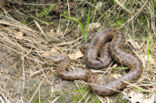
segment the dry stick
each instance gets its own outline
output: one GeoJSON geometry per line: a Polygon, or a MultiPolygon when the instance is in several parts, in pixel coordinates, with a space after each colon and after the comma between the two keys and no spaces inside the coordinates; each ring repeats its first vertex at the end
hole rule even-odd
{"type": "Polygon", "coordinates": [[[24,29],[25,30],[31,31],[35,33],[37,32],[31,29],[25,25],[21,24],[22,23],[16,20],[10,16],[8,16],[8,12],[4,8],[1,8],[4,11],[4,13],[6,16],[4,16],[4,19],[6,19],[6,20],[0,20],[0,25],[2,23],[3,24],[4,23],[5,25],[14,26],[21,29],[24,29]],[[7,22],[6,20],[8,20],[7,22]],[[14,24],[12,22],[14,22],[14,24]],[[20,24],[21,26],[19,26],[20,24]],[[9,21],[9,22],[8,22],[9,21]]]}
{"type": "Polygon", "coordinates": [[[148,87],[155,86],[156,86],[156,83],[153,83],[149,84],[140,84],[140,86],[144,86],[145,87],[150,86],[148,87]]]}
{"type": "Polygon", "coordinates": [[[44,24],[48,25],[50,24],[46,22],[30,14],[27,14],[28,16],[38,21],[39,21],[44,24]]]}
{"type": "Polygon", "coordinates": [[[133,84],[126,81],[121,81],[123,82],[127,84],[128,84],[129,87],[132,87],[137,89],[138,90],[145,92],[150,93],[150,91],[142,88],[137,85],[133,83],[133,84]]]}
{"type": "MultiPolygon", "coordinates": [[[[24,62],[24,57],[27,56],[31,51],[31,50],[27,52],[25,56],[23,56],[23,53],[21,53],[22,57],[21,60],[22,58],[22,62],[23,74],[23,89],[24,91],[25,81],[25,75],[24,62]]],[[[3,35],[2,34],[3,38],[4,38],[10,43],[14,45],[15,46],[20,47],[23,52],[24,47],[23,49],[23,47],[20,46],[22,45],[16,44],[9,39],[3,35]]],[[[24,51],[25,51],[26,50],[24,50],[24,51]]]]}
{"type": "Polygon", "coordinates": [[[88,4],[96,9],[96,7],[92,4],[86,0],[77,0],[83,2],[84,2],[88,4]]]}
{"type": "MultiPolygon", "coordinates": [[[[41,72],[45,72],[43,71],[49,70],[49,68],[45,68],[43,69],[42,69],[32,73],[31,75],[30,73],[30,77],[32,77],[40,73],[41,72]]],[[[54,71],[53,70],[53,72],[54,72],[54,71]]]]}
{"type": "Polygon", "coordinates": [[[25,5],[36,6],[50,6],[52,4],[40,4],[28,3],[19,2],[7,0],[7,2],[11,2],[12,3],[25,5]]]}
{"type": "Polygon", "coordinates": [[[86,97],[89,92],[88,90],[79,101],[78,103],[82,103],[82,100],[86,97]]]}
{"type": "Polygon", "coordinates": [[[107,11],[108,12],[115,7],[112,7],[108,9],[105,13],[101,15],[97,21],[97,24],[105,15],[106,13],[107,15],[107,11]]]}
{"type": "Polygon", "coordinates": [[[156,74],[156,70],[145,69],[147,70],[145,71],[151,72],[156,74]]]}
{"type": "Polygon", "coordinates": [[[11,103],[4,94],[0,92],[0,99],[1,103],[11,103]]]}
{"type": "Polygon", "coordinates": [[[9,96],[9,93],[6,92],[8,91],[6,91],[2,88],[0,86],[0,91],[4,92],[8,99],[9,98],[12,102],[13,100],[14,99],[9,96]]]}
{"type": "MultiPolygon", "coordinates": [[[[135,30],[134,21],[131,22],[132,26],[132,32],[134,36],[135,34],[135,30]]],[[[128,35],[129,36],[130,38],[130,35],[128,35]]],[[[131,37],[131,38],[132,38],[133,37],[131,37]]]]}
{"type": "Polygon", "coordinates": [[[13,7],[16,11],[17,13],[23,16],[27,16],[21,12],[15,7],[13,7]]]}
{"type": "Polygon", "coordinates": [[[39,19],[36,17],[30,14],[26,14],[22,13],[18,10],[15,8],[17,11],[18,12],[24,16],[27,16],[32,18],[38,21],[39,21],[44,24],[49,25],[48,23],[40,19],[39,19]]]}
{"type": "Polygon", "coordinates": [[[23,75],[22,81],[23,79],[22,83],[23,81],[22,85],[23,84],[22,88],[23,86],[23,90],[24,92],[25,82],[25,74],[24,61],[24,56],[20,57],[22,58],[22,63],[23,75]]]}
{"type": "MultiPolygon", "coordinates": [[[[63,35],[63,37],[64,37],[69,28],[69,22],[70,20],[68,18],[67,26],[63,35]]],[[[68,15],[70,18],[70,10],[69,1],[67,0],[68,10],[68,15]]]]}
{"type": "Polygon", "coordinates": [[[110,66],[114,63],[113,62],[107,67],[106,71],[102,71],[102,74],[99,78],[99,80],[102,79],[103,76],[111,70],[111,69],[116,67],[116,65],[112,67],[110,66]]]}
{"type": "Polygon", "coordinates": [[[74,52],[71,50],[74,50],[74,48],[78,48],[79,52],[80,51],[79,47],[81,46],[81,42],[77,42],[71,46],[70,45],[70,49],[71,47],[70,52],[74,52]]]}
{"type": "MultiPolygon", "coordinates": [[[[151,17],[151,26],[155,35],[156,35],[156,31],[155,24],[156,21],[155,20],[154,8],[151,8],[152,6],[151,2],[150,4],[149,2],[150,7],[149,5],[148,7],[151,17]]],[[[152,4],[154,5],[154,3],[152,4]]]]}
{"type": "MultiPolygon", "coordinates": [[[[38,42],[39,40],[36,40],[36,38],[29,36],[29,33],[28,36],[29,38],[24,38],[23,36],[22,39],[23,41],[26,41],[29,42],[31,44],[31,43],[38,44],[41,48],[43,45],[40,45],[38,42]]],[[[16,35],[12,35],[15,34],[12,30],[11,32],[13,32],[13,34],[10,33],[1,32],[1,33],[4,33],[4,36],[6,36],[8,35],[14,39],[15,38],[15,41],[17,37],[16,37],[16,35]]],[[[37,47],[34,46],[33,48],[37,49],[37,47]]],[[[10,30],[7,29],[8,32],[10,32],[10,30]]],[[[46,47],[43,47],[43,48],[46,48],[47,49],[46,47]]],[[[31,35],[34,36],[34,35],[31,35]]],[[[17,44],[19,44],[17,43],[17,44]]],[[[18,35],[17,35],[18,36],[18,35]]],[[[14,43],[14,42],[13,42],[14,43]]],[[[32,46],[31,46],[32,47],[32,46]]],[[[27,50],[26,51],[27,51],[27,50]]]]}
{"type": "Polygon", "coordinates": [[[137,12],[138,13],[133,14],[135,15],[133,16],[128,20],[127,19],[126,23],[123,24],[119,29],[123,28],[125,25],[131,21],[140,14],[143,9],[149,0],[146,0],[144,4],[137,12]]]}
{"type": "Polygon", "coordinates": [[[83,95],[79,88],[78,89],[78,85],[77,82],[74,81],[75,84],[79,91],[80,91],[81,95],[83,95]]]}
{"type": "Polygon", "coordinates": [[[40,87],[39,90],[39,100],[38,98],[39,102],[40,103],[41,100],[40,95],[41,97],[40,92],[40,87]]]}
{"type": "MultiPolygon", "coordinates": [[[[22,55],[22,53],[18,51],[16,51],[16,50],[11,48],[6,45],[2,44],[2,45],[11,50],[21,55],[22,55]]],[[[36,60],[30,57],[26,56],[27,58],[36,62],[36,61],[36,60]]],[[[45,62],[39,61],[37,61],[37,63],[43,63],[45,62]]]]}
{"type": "Polygon", "coordinates": [[[72,41],[67,42],[65,43],[57,44],[57,46],[63,46],[72,44],[76,42],[77,41],[78,41],[84,37],[82,36],[72,41]]]}
{"type": "Polygon", "coordinates": [[[44,77],[38,86],[34,93],[30,99],[28,103],[32,103],[31,102],[36,94],[37,92],[40,88],[42,84],[45,79],[44,77]]]}
{"type": "MultiPolygon", "coordinates": [[[[100,96],[96,95],[101,102],[104,103],[105,103],[100,96]]],[[[109,103],[111,102],[106,102],[109,103]]]]}
{"type": "Polygon", "coordinates": [[[55,98],[51,103],[54,103],[61,97],[59,96],[55,98]]]}
{"type": "Polygon", "coordinates": [[[16,24],[16,25],[4,20],[0,20],[0,24],[3,24],[12,26],[26,30],[30,31],[34,31],[33,30],[24,25],[22,25],[16,24]]]}
{"type": "Polygon", "coordinates": [[[151,18],[151,26],[153,30],[155,37],[156,35],[156,29],[155,24],[156,20],[155,22],[155,17],[153,15],[151,18]]]}
{"type": "Polygon", "coordinates": [[[78,84],[75,82],[74,82],[76,86],[80,92],[83,97],[80,99],[78,103],[82,103],[80,102],[86,97],[89,92],[89,89],[83,96],[83,94],[78,87],[78,84]]]}
{"type": "Polygon", "coordinates": [[[59,46],[53,45],[53,48],[60,52],[62,54],[64,54],[64,52],[60,49],[57,47],[59,46]]]}
{"type": "MultiPolygon", "coordinates": [[[[21,50],[26,52],[28,50],[24,49],[21,45],[15,43],[8,38],[6,37],[6,33],[2,32],[0,32],[0,35],[4,38],[0,38],[3,40],[15,46],[16,47],[22,48],[21,49],[21,50]]],[[[1,45],[3,45],[8,48],[9,48],[14,51],[17,52],[17,53],[22,55],[23,54],[19,52],[14,49],[11,48],[3,44],[1,45]]],[[[32,60],[33,60],[31,57],[29,57],[25,56],[28,58],[32,60]]],[[[34,61],[35,61],[36,60],[34,60],[34,61]]],[[[40,60],[40,62],[41,62],[41,61],[40,60]]]]}
{"type": "MultiPolygon", "coordinates": [[[[42,72],[42,73],[46,81],[50,84],[49,80],[48,80],[47,76],[50,72],[49,70],[47,73],[47,74],[43,71],[42,72]]],[[[43,70],[43,68],[41,69],[43,70]]]]}
{"type": "Polygon", "coordinates": [[[23,74],[23,79],[22,77],[23,81],[23,90],[24,92],[25,82],[25,71],[24,62],[24,58],[32,51],[30,50],[24,55],[23,53],[21,59],[22,60],[22,64],[23,74]]]}
{"type": "Polygon", "coordinates": [[[8,73],[10,70],[11,69],[17,65],[21,60],[20,58],[17,62],[16,62],[10,67],[9,68],[7,71],[8,73]]]}
{"type": "Polygon", "coordinates": [[[124,3],[120,3],[120,1],[116,0],[114,0],[119,6],[127,12],[131,14],[132,14],[131,11],[126,8],[123,4],[124,3]]]}
{"type": "MultiPolygon", "coordinates": [[[[3,38],[3,40],[15,46],[16,47],[20,48],[22,51],[26,52],[27,50],[17,43],[16,43],[12,41],[8,38],[7,39],[7,35],[6,37],[7,33],[0,32],[0,33],[3,38]],[[3,36],[3,34],[4,34],[4,35],[3,36]]],[[[1,37],[1,39],[2,39],[2,38],[1,37]]]]}
{"type": "MultiPolygon", "coordinates": [[[[4,20],[0,20],[0,24],[3,24],[11,26],[16,27],[20,29],[30,31],[36,34],[38,33],[38,32],[31,29],[17,21],[13,19],[8,17],[8,16],[5,17],[9,20],[7,21],[4,20]],[[14,23],[7,22],[10,20],[12,20],[10,21],[14,23]],[[18,25],[17,26],[17,24],[18,24],[18,25]],[[19,26],[20,25],[22,26],[19,26]],[[23,29],[23,27],[24,27],[24,28],[23,29]]],[[[33,33],[29,33],[33,38],[35,36],[31,34],[33,33]]],[[[28,39],[23,38],[21,39],[28,40],[30,43],[30,40],[28,39]]],[[[10,36],[14,36],[9,34],[8,34],[10,36]]],[[[34,42],[36,42],[35,40],[34,42]]],[[[16,37],[15,36],[15,38],[16,38],[16,37]]],[[[38,41],[37,40],[37,42],[38,42],[38,41]]]]}
{"type": "Polygon", "coordinates": [[[3,40],[15,46],[16,47],[18,47],[17,44],[12,41],[8,38],[7,37],[7,33],[1,32],[0,30],[0,35],[4,38],[0,38],[3,40]]]}
{"type": "Polygon", "coordinates": [[[42,35],[46,37],[48,37],[46,35],[39,24],[36,20],[33,20],[38,28],[41,32],[42,35]]]}
{"type": "MultiPolygon", "coordinates": [[[[96,18],[97,11],[99,8],[97,8],[97,6],[95,6],[95,8],[93,12],[94,13],[94,17],[93,18],[92,21],[94,23],[95,22],[95,18],[96,18]]],[[[96,23],[98,23],[97,21],[96,23]]],[[[97,4],[96,4],[97,5],[97,4]]]]}
{"type": "Polygon", "coordinates": [[[51,81],[50,86],[51,84],[51,88],[50,92],[51,92],[50,96],[53,97],[53,93],[55,96],[54,91],[54,84],[53,86],[54,82],[54,78],[55,79],[54,77],[51,81]]]}
{"type": "Polygon", "coordinates": [[[3,97],[4,96],[0,96],[0,103],[5,103],[5,101],[3,97]]]}
{"type": "MultiPolygon", "coordinates": [[[[88,96],[85,100],[85,102],[83,103],[88,103],[88,102],[90,98],[90,96],[88,96]]],[[[96,100],[96,99],[95,98],[95,100],[96,100]]]]}
{"type": "MultiPolygon", "coordinates": [[[[26,58],[27,58],[38,63],[39,63],[43,64],[44,62],[38,60],[37,62],[36,59],[26,56],[26,58]]],[[[9,49],[21,55],[23,54],[21,53],[20,52],[15,50],[11,48],[6,45],[2,45],[9,49]]]]}
{"type": "MultiPolygon", "coordinates": [[[[132,46],[132,48],[135,48],[140,50],[142,48],[146,41],[143,37],[143,39],[142,43],[139,45],[136,44],[132,37],[133,36],[128,35],[129,40],[126,40],[126,43],[124,44],[126,44],[130,43],[132,46]]],[[[132,51],[134,52],[133,49],[132,51]]]]}

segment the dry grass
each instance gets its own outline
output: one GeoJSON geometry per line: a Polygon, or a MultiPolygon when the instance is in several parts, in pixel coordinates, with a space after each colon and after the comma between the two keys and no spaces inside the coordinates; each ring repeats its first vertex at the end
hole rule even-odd
{"type": "MultiPolygon", "coordinates": [[[[125,35],[127,39],[127,44],[132,50],[141,59],[144,64],[145,69],[141,77],[137,83],[132,84],[118,95],[116,95],[109,97],[101,97],[91,93],[87,90],[84,82],[80,81],[69,82],[67,81],[63,81],[55,75],[55,68],[57,64],[45,58],[45,56],[54,55],[59,55],[54,53],[56,51],[62,54],[67,55],[74,53],[79,51],[79,45],[83,42],[83,38],[79,26],[74,22],[58,16],[52,25],[48,25],[49,29],[47,29],[47,23],[48,24],[46,20],[38,17],[30,13],[29,16],[25,9],[22,13],[19,8],[15,8],[17,4],[23,5],[30,6],[44,6],[50,4],[35,3],[29,3],[17,2],[16,0],[10,1],[4,1],[0,2],[1,7],[0,10],[0,78],[1,81],[0,86],[0,102],[5,101],[8,103],[19,103],[23,102],[36,103],[45,103],[49,102],[54,103],[63,103],[67,102],[76,103],[105,103],[105,101],[109,103],[120,103],[122,99],[126,103],[130,103],[127,101],[141,100],[139,103],[143,103],[142,100],[146,103],[153,103],[150,101],[154,100],[154,96],[156,96],[156,49],[156,26],[155,28],[156,20],[155,22],[156,14],[156,1],[152,0],[151,1],[147,0],[115,0],[111,2],[106,1],[104,2],[95,2],[91,4],[91,12],[90,25],[94,26],[89,28],[89,33],[96,33],[96,31],[100,31],[105,28],[112,27],[120,29],[125,35]],[[12,3],[12,5],[15,5],[14,8],[18,13],[15,15],[10,14],[11,10],[9,10],[5,3],[12,3]],[[19,20],[14,19],[22,16],[25,19],[32,18],[26,26],[19,20]],[[100,24],[102,26],[96,26],[100,24]],[[20,16],[16,15],[19,14],[20,16]]],[[[70,2],[67,0],[65,3],[67,4],[65,9],[68,16],[74,16],[81,20],[84,25],[83,21],[86,21],[88,7],[85,6],[91,3],[86,1],[81,0],[77,0],[74,2],[70,2]]],[[[85,65],[82,59],[73,60],[71,68],[85,68],[85,65]]],[[[56,8],[61,5],[57,2],[52,2],[56,4],[56,8]]],[[[119,70],[114,74],[119,74],[120,70],[119,70]]],[[[111,75],[108,68],[108,74],[111,75]]],[[[106,71],[99,71],[103,73],[106,71]]],[[[33,9],[37,8],[38,7],[34,7],[33,9]]]]}

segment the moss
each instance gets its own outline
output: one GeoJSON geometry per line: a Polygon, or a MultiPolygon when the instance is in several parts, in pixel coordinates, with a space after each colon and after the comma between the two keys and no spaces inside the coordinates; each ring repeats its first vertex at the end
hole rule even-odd
{"type": "Polygon", "coordinates": [[[51,5],[47,7],[43,7],[40,13],[36,13],[36,16],[42,20],[50,24],[54,24],[53,23],[51,19],[51,16],[49,15],[51,11],[52,11],[55,6],[55,4],[51,4],[51,5]]]}

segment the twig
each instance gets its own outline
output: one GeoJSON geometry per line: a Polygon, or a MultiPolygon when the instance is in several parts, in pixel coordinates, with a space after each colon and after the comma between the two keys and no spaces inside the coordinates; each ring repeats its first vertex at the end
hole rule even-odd
{"type": "Polygon", "coordinates": [[[42,84],[45,79],[45,77],[40,83],[34,93],[30,99],[28,103],[32,103],[31,102],[36,94],[40,88],[42,84]]]}
{"type": "Polygon", "coordinates": [[[51,103],[54,103],[61,97],[59,96],[55,98],[51,103]]]}
{"type": "Polygon", "coordinates": [[[34,21],[36,25],[43,35],[43,36],[48,37],[46,35],[36,20],[34,20],[34,21]]]}
{"type": "Polygon", "coordinates": [[[115,0],[114,0],[120,7],[130,14],[132,14],[130,10],[129,10],[121,3],[119,2],[121,1],[115,0]]]}
{"type": "Polygon", "coordinates": [[[37,6],[50,6],[52,4],[38,4],[30,3],[18,2],[7,0],[5,1],[10,2],[16,4],[24,5],[37,6]]]}

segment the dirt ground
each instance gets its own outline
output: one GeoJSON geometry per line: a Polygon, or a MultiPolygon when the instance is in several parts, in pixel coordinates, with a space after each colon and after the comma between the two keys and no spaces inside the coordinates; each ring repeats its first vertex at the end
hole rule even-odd
{"type": "MultiPolygon", "coordinates": [[[[156,103],[156,29],[156,0],[111,0],[113,1],[107,0],[103,1],[97,0],[44,0],[1,0],[0,3],[0,82],[0,103],[156,103]],[[115,28],[124,33],[126,40],[125,48],[134,53],[139,57],[143,64],[144,68],[142,75],[136,83],[129,84],[128,87],[118,93],[111,96],[100,96],[90,91],[85,81],[79,80],[69,81],[63,80],[57,75],[56,68],[60,63],[46,58],[44,57],[66,55],[71,59],[71,64],[69,67],[69,71],[80,69],[91,69],[85,65],[84,55],[79,51],[80,45],[85,43],[85,41],[90,42],[95,34],[107,28],[115,28]],[[83,36],[87,34],[87,37],[83,36]]],[[[98,74],[97,76],[101,78],[101,82],[107,81],[111,78],[119,78],[127,72],[123,66],[114,61],[109,67],[101,70],[93,70],[98,74]]]]}

